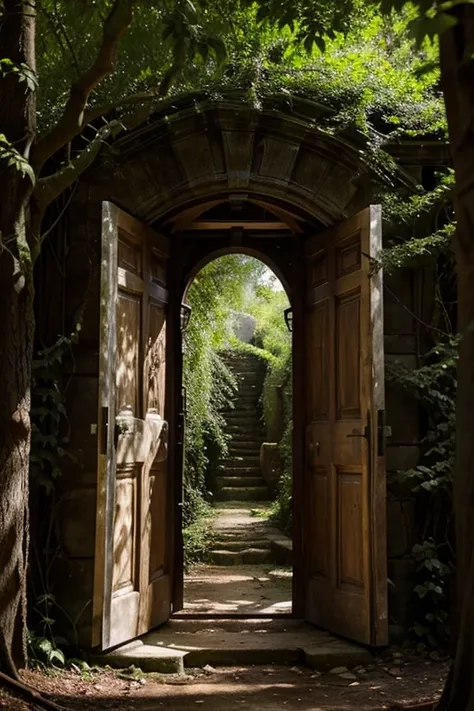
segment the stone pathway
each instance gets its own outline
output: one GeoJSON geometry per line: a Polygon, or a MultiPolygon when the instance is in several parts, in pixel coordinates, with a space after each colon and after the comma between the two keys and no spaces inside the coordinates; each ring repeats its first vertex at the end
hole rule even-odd
{"type": "Polygon", "coordinates": [[[216,543],[210,554],[209,563],[195,566],[185,577],[185,597],[184,612],[195,614],[238,614],[247,615],[291,613],[292,600],[291,542],[257,513],[262,512],[262,505],[246,506],[242,503],[226,504],[216,506],[216,518],[213,523],[216,534],[216,543]],[[288,565],[278,565],[276,561],[286,559],[288,565]]]}
{"type": "Polygon", "coordinates": [[[239,385],[232,408],[223,413],[226,420],[226,433],[230,437],[229,452],[219,465],[215,498],[216,517],[212,523],[216,535],[215,544],[209,554],[206,563],[194,567],[185,577],[184,613],[197,614],[238,614],[247,615],[291,613],[292,603],[291,541],[259,515],[268,503],[269,493],[260,469],[260,447],[264,439],[264,431],[259,412],[259,403],[265,371],[263,362],[254,355],[231,352],[225,358],[239,385]]]}

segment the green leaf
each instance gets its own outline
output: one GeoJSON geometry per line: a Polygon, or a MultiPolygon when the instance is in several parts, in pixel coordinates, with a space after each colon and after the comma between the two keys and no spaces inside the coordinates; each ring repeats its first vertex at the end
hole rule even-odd
{"type": "Polygon", "coordinates": [[[65,665],[66,659],[64,653],[59,649],[53,649],[50,654],[49,657],[50,661],[52,662],[56,660],[57,661],[63,666],[65,665]]]}

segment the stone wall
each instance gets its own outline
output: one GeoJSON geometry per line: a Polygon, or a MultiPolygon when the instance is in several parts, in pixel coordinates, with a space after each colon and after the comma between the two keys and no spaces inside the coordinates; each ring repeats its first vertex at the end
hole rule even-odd
{"type": "MultiPolygon", "coordinates": [[[[409,486],[391,483],[391,474],[412,468],[418,462],[420,447],[420,410],[415,400],[395,385],[386,383],[386,409],[387,423],[391,428],[391,435],[387,441],[387,548],[389,588],[389,621],[392,626],[406,627],[408,620],[408,609],[412,587],[411,578],[415,567],[411,553],[416,540],[415,517],[415,501],[409,486]]],[[[386,370],[390,368],[390,364],[397,361],[410,368],[418,367],[418,344],[417,323],[413,315],[416,311],[417,275],[409,269],[398,272],[395,277],[386,278],[384,328],[386,370]]]]}

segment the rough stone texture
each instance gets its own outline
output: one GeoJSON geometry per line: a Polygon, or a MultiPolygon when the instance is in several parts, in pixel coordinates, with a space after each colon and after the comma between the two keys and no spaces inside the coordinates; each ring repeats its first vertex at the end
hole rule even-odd
{"type": "Polygon", "coordinates": [[[216,515],[212,522],[216,540],[208,556],[208,564],[195,565],[185,576],[184,609],[185,613],[216,614],[271,614],[292,613],[292,571],[275,568],[275,564],[291,566],[291,560],[283,559],[288,553],[288,542],[291,556],[291,542],[265,519],[259,516],[259,503],[248,504],[218,504],[215,508],[216,515]]]}
{"type": "Polygon", "coordinates": [[[282,465],[280,451],[278,444],[265,442],[261,444],[260,453],[260,460],[262,475],[269,490],[272,496],[276,494],[278,482],[282,472],[282,465]]]}
{"type": "Polygon", "coordinates": [[[399,499],[389,499],[387,502],[387,520],[388,542],[388,555],[392,557],[402,557],[410,554],[413,547],[416,541],[415,526],[415,504],[413,500],[402,501],[399,499]]]}
{"type": "Polygon", "coordinates": [[[260,447],[263,440],[263,425],[261,419],[260,399],[265,375],[265,365],[258,357],[250,353],[241,353],[237,351],[227,351],[224,356],[224,360],[236,379],[238,387],[232,402],[232,408],[223,412],[226,422],[224,430],[229,439],[227,456],[215,476],[216,486],[215,497],[216,501],[264,501],[268,499],[269,490],[263,477],[260,464],[260,447]]]}
{"type": "Polygon", "coordinates": [[[411,579],[415,568],[415,563],[411,557],[401,558],[388,558],[388,577],[392,584],[389,587],[389,611],[391,619],[405,627],[407,619],[407,608],[411,593],[412,587],[411,579]]]}
{"type": "Polygon", "coordinates": [[[126,667],[133,663],[147,671],[160,671],[164,673],[181,663],[186,667],[219,666],[247,664],[305,664],[313,669],[325,671],[340,665],[352,666],[362,663],[370,663],[374,659],[365,648],[337,638],[330,634],[295,620],[244,620],[197,621],[173,620],[163,628],[101,657],[101,662],[120,667],[126,667]]]}

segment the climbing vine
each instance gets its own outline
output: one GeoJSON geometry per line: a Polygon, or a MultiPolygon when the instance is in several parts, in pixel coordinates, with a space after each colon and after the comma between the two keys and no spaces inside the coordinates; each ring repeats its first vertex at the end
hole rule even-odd
{"type": "Polygon", "coordinates": [[[422,423],[419,461],[412,468],[389,473],[389,491],[400,486],[409,487],[416,506],[416,542],[412,550],[414,567],[409,615],[413,634],[419,645],[446,648],[450,638],[450,616],[453,593],[455,554],[452,515],[452,480],[454,461],[456,374],[459,338],[456,334],[456,300],[454,263],[450,244],[456,228],[449,203],[453,177],[449,173],[438,177],[436,189],[403,199],[390,195],[386,197],[386,212],[392,237],[390,246],[383,250],[379,266],[383,266],[386,274],[394,274],[400,269],[425,267],[433,275],[432,292],[428,298],[434,306],[431,318],[427,323],[414,313],[422,342],[433,345],[417,352],[418,365],[414,368],[396,360],[387,364],[386,378],[389,385],[402,390],[418,404],[422,423]],[[430,234],[428,226],[436,229],[430,234]]]}
{"type": "Polygon", "coordinates": [[[29,611],[29,653],[32,664],[64,666],[66,658],[63,650],[72,644],[77,651],[77,620],[72,620],[57,600],[51,580],[52,568],[62,553],[56,514],[61,499],[57,483],[63,474],[64,467],[68,465],[81,466],[68,448],[70,431],[65,404],[65,387],[63,369],[65,358],[71,355],[71,350],[78,337],[76,333],[69,336],[60,336],[53,345],[38,351],[32,365],[32,433],[30,459],[31,499],[31,512],[35,527],[35,535],[31,540],[32,559],[30,569],[30,585],[33,593],[29,611]],[[56,629],[58,614],[70,631],[70,639],[60,636],[56,629]],[[46,516],[39,516],[40,511],[48,512],[46,516]]]}

